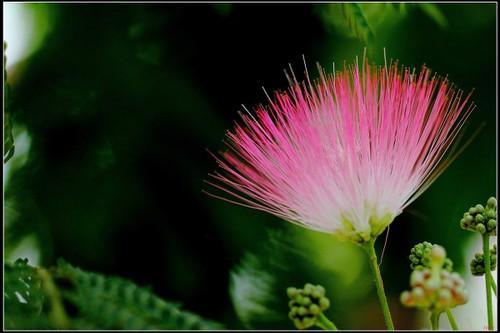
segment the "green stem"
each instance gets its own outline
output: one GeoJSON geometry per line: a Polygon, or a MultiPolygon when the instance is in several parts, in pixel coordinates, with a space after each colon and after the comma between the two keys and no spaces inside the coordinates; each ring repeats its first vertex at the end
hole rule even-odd
{"type": "Polygon", "coordinates": [[[454,317],[449,308],[448,310],[447,308],[446,313],[447,316],[451,326],[454,331],[458,330],[458,326],[454,317]]]}
{"type": "Polygon", "coordinates": [[[394,330],[394,327],[391,316],[390,311],[384,289],[383,282],[379,268],[376,254],[374,245],[375,243],[375,239],[369,241],[365,247],[368,253],[369,259],[370,264],[374,279],[378,295],[384,318],[385,323],[388,330],[394,330]]]}
{"type": "Polygon", "coordinates": [[[491,273],[490,251],[489,244],[489,235],[485,233],[482,237],[483,241],[483,250],[485,269],[485,280],[486,288],[487,308],[488,330],[493,330],[493,312],[492,308],[491,283],[492,278],[491,273]]]}
{"type": "Polygon", "coordinates": [[[497,291],[496,284],[491,274],[491,271],[490,274],[490,283],[491,283],[490,285],[496,297],[497,294],[497,291]]]}
{"type": "Polygon", "coordinates": [[[439,319],[441,312],[436,311],[432,311],[431,314],[431,318],[430,318],[432,330],[439,330],[439,319]]]}
{"type": "Polygon", "coordinates": [[[50,308],[49,317],[54,324],[56,328],[61,329],[67,329],[69,326],[69,319],[66,314],[62,301],[61,296],[55,284],[51,275],[47,269],[42,268],[38,268],[37,273],[42,283],[42,287],[50,302],[50,308]]]}
{"type": "Polygon", "coordinates": [[[331,321],[322,313],[320,313],[317,319],[316,325],[323,329],[324,330],[338,330],[335,324],[331,321]]]}

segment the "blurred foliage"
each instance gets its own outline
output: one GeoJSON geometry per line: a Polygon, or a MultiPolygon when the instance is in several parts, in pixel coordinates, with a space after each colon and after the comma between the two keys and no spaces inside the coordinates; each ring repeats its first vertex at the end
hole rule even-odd
{"type": "MultiPolygon", "coordinates": [[[[29,4],[50,28],[36,52],[9,70],[9,94],[15,94],[8,107],[16,147],[16,154],[5,165],[5,256],[12,262],[28,236],[42,267],[53,267],[60,256],[75,265],[152,286],[159,298],[181,300],[186,308],[233,328],[292,328],[287,316],[286,287],[310,282],[325,285],[332,303],[330,310],[339,327],[354,329],[383,328],[383,323],[362,249],[288,224],[270,215],[208,198],[201,192],[204,177],[216,164],[205,150],[221,149],[225,131],[231,127],[242,102],[250,105],[266,101],[262,86],[269,91],[286,88],[287,81],[281,70],[289,63],[298,64],[297,77],[301,78],[301,55],[330,69],[331,62],[350,62],[367,47],[370,61],[383,65],[383,51],[403,64],[418,68],[425,63],[433,70],[448,77],[467,92],[475,88],[473,99],[478,106],[467,125],[464,141],[484,122],[485,127],[445,173],[391,225],[381,267],[396,327],[403,329],[420,327],[417,313],[399,306],[399,294],[407,285],[403,278],[409,273],[406,254],[414,244],[425,240],[445,246],[458,271],[466,269],[464,244],[472,236],[460,231],[459,222],[463,212],[471,203],[494,194],[496,182],[496,91],[495,4],[453,4],[381,3],[350,3],[342,12],[341,4],[253,4],[182,5],[158,4],[29,4]],[[275,235],[267,236],[268,229],[277,230],[275,235]]],[[[90,328],[101,313],[83,305],[69,290],[59,292],[92,318],[77,325],[90,328]]],[[[103,313],[110,310],[125,316],[130,310],[128,299],[120,298],[120,305],[106,301],[101,304],[103,313]]],[[[5,297],[7,311],[40,312],[36,306],[13,305],[5,297]]],[[[51,326],[50,317],[39,315],[39,324],[28,323],[39,328],[51,326]]],[[[77,276],[77,269],[56,265],[56,272],[66,271],[68,276],[77,276]]],[[[82,286],[71,291],[83,296],[94,289],[82,286]]],[[[378,252],[385,245],[381,236],[378,252]]],[[[102,320],[101,327],[114,324],[102,320]]]]}
{"type": "Polygon", "coordinates": [[[268,234],[267,241],[260,243],[256,251],[246,253],[237,267],[231,272],[230,293],[237,314],[247,328],[256,329],[271,328],[276,329],[281,328],[294,329],[293,323],[288,319],[288,299],[285,294],[287,286],[302,285],[309,281],[315,283],[318,276],[328,276],[328,279],[320,281],[328,291],[328,296],[332,301],[332,305],[326,313],[332,315],[340,327],[349,327],[354,324],[349,314],[355,311],[371,289],[371,280],[365,256],[361,248],[343,242],[335,241],[332,236],[304,230],[297,227],[292,227],[285,230],[271,230],[268,234]],[[349,290],[348,295],[342,290],[349,290]]]}
{"type": "Polygon", "coordinates": [[[338,32],[348,37],[357,37],[370,51],[375,37],[375,31],[381,26],[393,23],[405,17],[411,10],[420,9],[425,13],[437,24],[443,28],[447,27],[447,21],[444,15],[436,4],[431,3],[349,3],[334,3],[326,5],[318,5],[317,10],[321,16],[326,26],[332,27],[338,32]]]}
{"type": "Polygon", "coordinates": [[[4,134],[3,159],[5,164],[13,155],[15,149],[13,136],[12,132],[12,128],[10,102],[10,88],[7,82],[6,57],[5,55],[7,44],[4,42],[3,46],[4,54],[3,58],[4,64],[4,116],[3,120],[4,124],[3,130],[4,134]]]}
{"type": "Polygon", "coordinates": [[[207,329],[222,329],[220,324],[203,319],[192,313],[180,310],[178,305],[167,302],[153,294],[150,289],[138,287],[130,281],[116,277],[107,277],[103,275],[84,271],[60,260],[57,266],[49,270],[42,268],[29,266],[26,259],[18,259],[13,264],[5,263],[5,291],[4,298],[6,302],[5,322],[7,329],[121,329],[129,330],[138,329],[174,329],[178,330],[207,329]]]}

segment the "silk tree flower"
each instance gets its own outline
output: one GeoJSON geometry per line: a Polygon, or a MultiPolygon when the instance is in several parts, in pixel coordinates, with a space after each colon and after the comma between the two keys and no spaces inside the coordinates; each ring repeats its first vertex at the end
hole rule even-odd
{"type": "Polygon", "coordinates": [[[253,113],[241,114],[242,122],[237,124],[232,132],[227,133],[227,151],[216,158],[220,167],[207,182],[230,196],[211,195],[231,202],[270,213],[307,228],[328,233],[361,244],[374,240],[404,209],[423,193],[454,159],[449,149],[475,106],[469,102],[470,94],[466,96],[445,78],[434,75],[424,66],[418,75],[414,69],[400,67],[395,63],[389,66],[373,67],[365,60],[360,68],[357,62],[341,71],[328,74],[319,67],[320,78],[312,83],[306,71],[307,80],[299,83],[294,75],[289,79],[290,85],[288,91],[277,91],[267,104],[257,106],[253,113]]]}

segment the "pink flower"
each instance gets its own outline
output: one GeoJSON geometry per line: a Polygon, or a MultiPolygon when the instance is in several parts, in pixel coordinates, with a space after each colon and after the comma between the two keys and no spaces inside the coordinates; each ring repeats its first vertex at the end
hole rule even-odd
{"type": "Polygon", "coordinates": [[[309,81],[298,83],[294,76],[287,92],[276,92],[266,105],[257,106],[254,113],[242,114],[242,122],[227,134],[229,150],[216,158],[222,171],[209,175],[215,180],[208,183],[230,195],[233,199],[212,195],[231,202],[267,212],[311,229],[335,234],[343,238],[362,243],[376,237],[443,172],[455,156],[449,156],[450,147],[474,107],[472,103],[466,108],[470,95],[465,96],[444,78],[433,75],[425,67],[417,74],[408,68],[398,68],[397,63],[387,67],[372,68],[366,60],[361,68],[356,64],[336,73],[327,74],[320,67],[320,79],[314,82],[309,81]]]}

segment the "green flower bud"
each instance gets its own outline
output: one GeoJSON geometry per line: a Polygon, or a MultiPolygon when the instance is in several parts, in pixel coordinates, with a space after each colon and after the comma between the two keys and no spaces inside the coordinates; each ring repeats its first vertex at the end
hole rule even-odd
{"type": "Polygon", "coordinates": [[[477,224],[476,227],[476,232],[477,230],[480,234],[484,234],[486,231],[486,226],[485,228],[484,224],[477,224]]]}
{"type": "Polygon", "coordinates": [[[311,299],[308,297],[306,296],[302,298],[300,303],[298,304],[305,306],[307,306],[311,304],[311,299]]]}
{"type": "Polygon", "coordinates": [[[320,285],[316,285],[316,290],[320,293],[321,297],[325,295],[326,291],[324,287],[320,285]]]}
{"type": "Polygon", "coordinates": [[[311,304],[309,308],[309,312],[314,315],[318,315],[321,311],[321,310],[319,306],[315,304],[311,304]]]}
{"type": "Polygon", "coordinates": [[[298,314],[298,315],[302,316],[306,315],[308,311],[307,310],[305,307],[301,306],[302,307],[299,307],[297,312],[298,314]]]}
{"type": "MultiPolygon", "coordinates": [[[[472,275],[476,276],[480,276],[484,275],[485,271],[485,268],[484,257],[483,253],[476,253],[470,264],[470,268],[472,275]]],[[[490,248],[490,267],[491,271],[497,270],[496,269],[496,243],[494,246],[490,248]]]]}
{"type": "Polygon", "coordinates": [[[488,209],[490,210],[486,210],[485,214],[487,218],[492,219],[496,219],[497,212],[495,211],[497,210],[488,209]]]}
{"type": "Polygon", "coordinates": [[[299,290],[298,289],[293,287],[289,287],[288,289],[287,287],[287,294],[289,298],[294,298],[299,294],[299,290]]]}
{"type": "Polygon", "coordinates": [[[478,204],[468,210],[460,221],[460,226],[466,230],[478,232],[482,234],[496,235],[496,213],[497,215],[496,206],[496,199],[492,197],[488,201],[485,208],[482,204],[478,204]],[[495,222],[490,222],[491,219],[495,222]]]}
{"type": "Polygon", "coordinates": [[[316,318],[314,317],[307,317],[303,318],[303,324],[305,328],[306,328],[310,327],[314,325],[316,321],[316,318]]]}
{"type": "Polygon", "coordinates": [[[490,197],[487,202],[487,206],[491,208],[496,208],[497,206],[497,201],[495,197],[490,197]]]}
{"type": "Polygon", "coordinates": [[[303,293],[306,295],[311,295],[312,291],[313,291],[314,287],[312,284],[308,283],[306,283],[303,289],[303,293]]]}
{"type": "Polygon", "coordinates": [[[309,283],[306,283],[303,289],[293,288],[294,287],[287,288],[287,294],[291,299],[288,303],[290,310],[288,314],[289,317],[293,322],[296,328],[301,329],[306,329],[316,324],[317,318],[322,312],[329,307],[330,303],[328,299],[324,295],[326,290],[320,285],[315,286],[309,283]]]}
{"type": "Polygon", "coordinates": [[[496,220],[490,219],[487,223],[487,229],[490,231],[492,231],[496,229],[496,220]]]}
{"type": "Polygon", "coordinates": [[[328,298],[324,297],[322,297],[319,302],[319,305],[322,310],[324,310],[328,308],[330,306],[330,302],[328,298]]]}
{"type": "MultiPolygon", "coordinates": [[[[414,270],[421,270],[425,268],[430,268],[432,259],[432,250],[435,245],[428,242],[424,242],[417,244],[411,249],[409,258],[410,262],[410,267],[414,270]]],[[[445,258],[441,264],[444,269],[450,271],[452,270],[453,264],[449,258],[445,258]]],[[[437,252],[436,253],[437,255],[441,255],[437,252]]],[[[434,251],[439,251],[438,249],[434,251]]]]}

